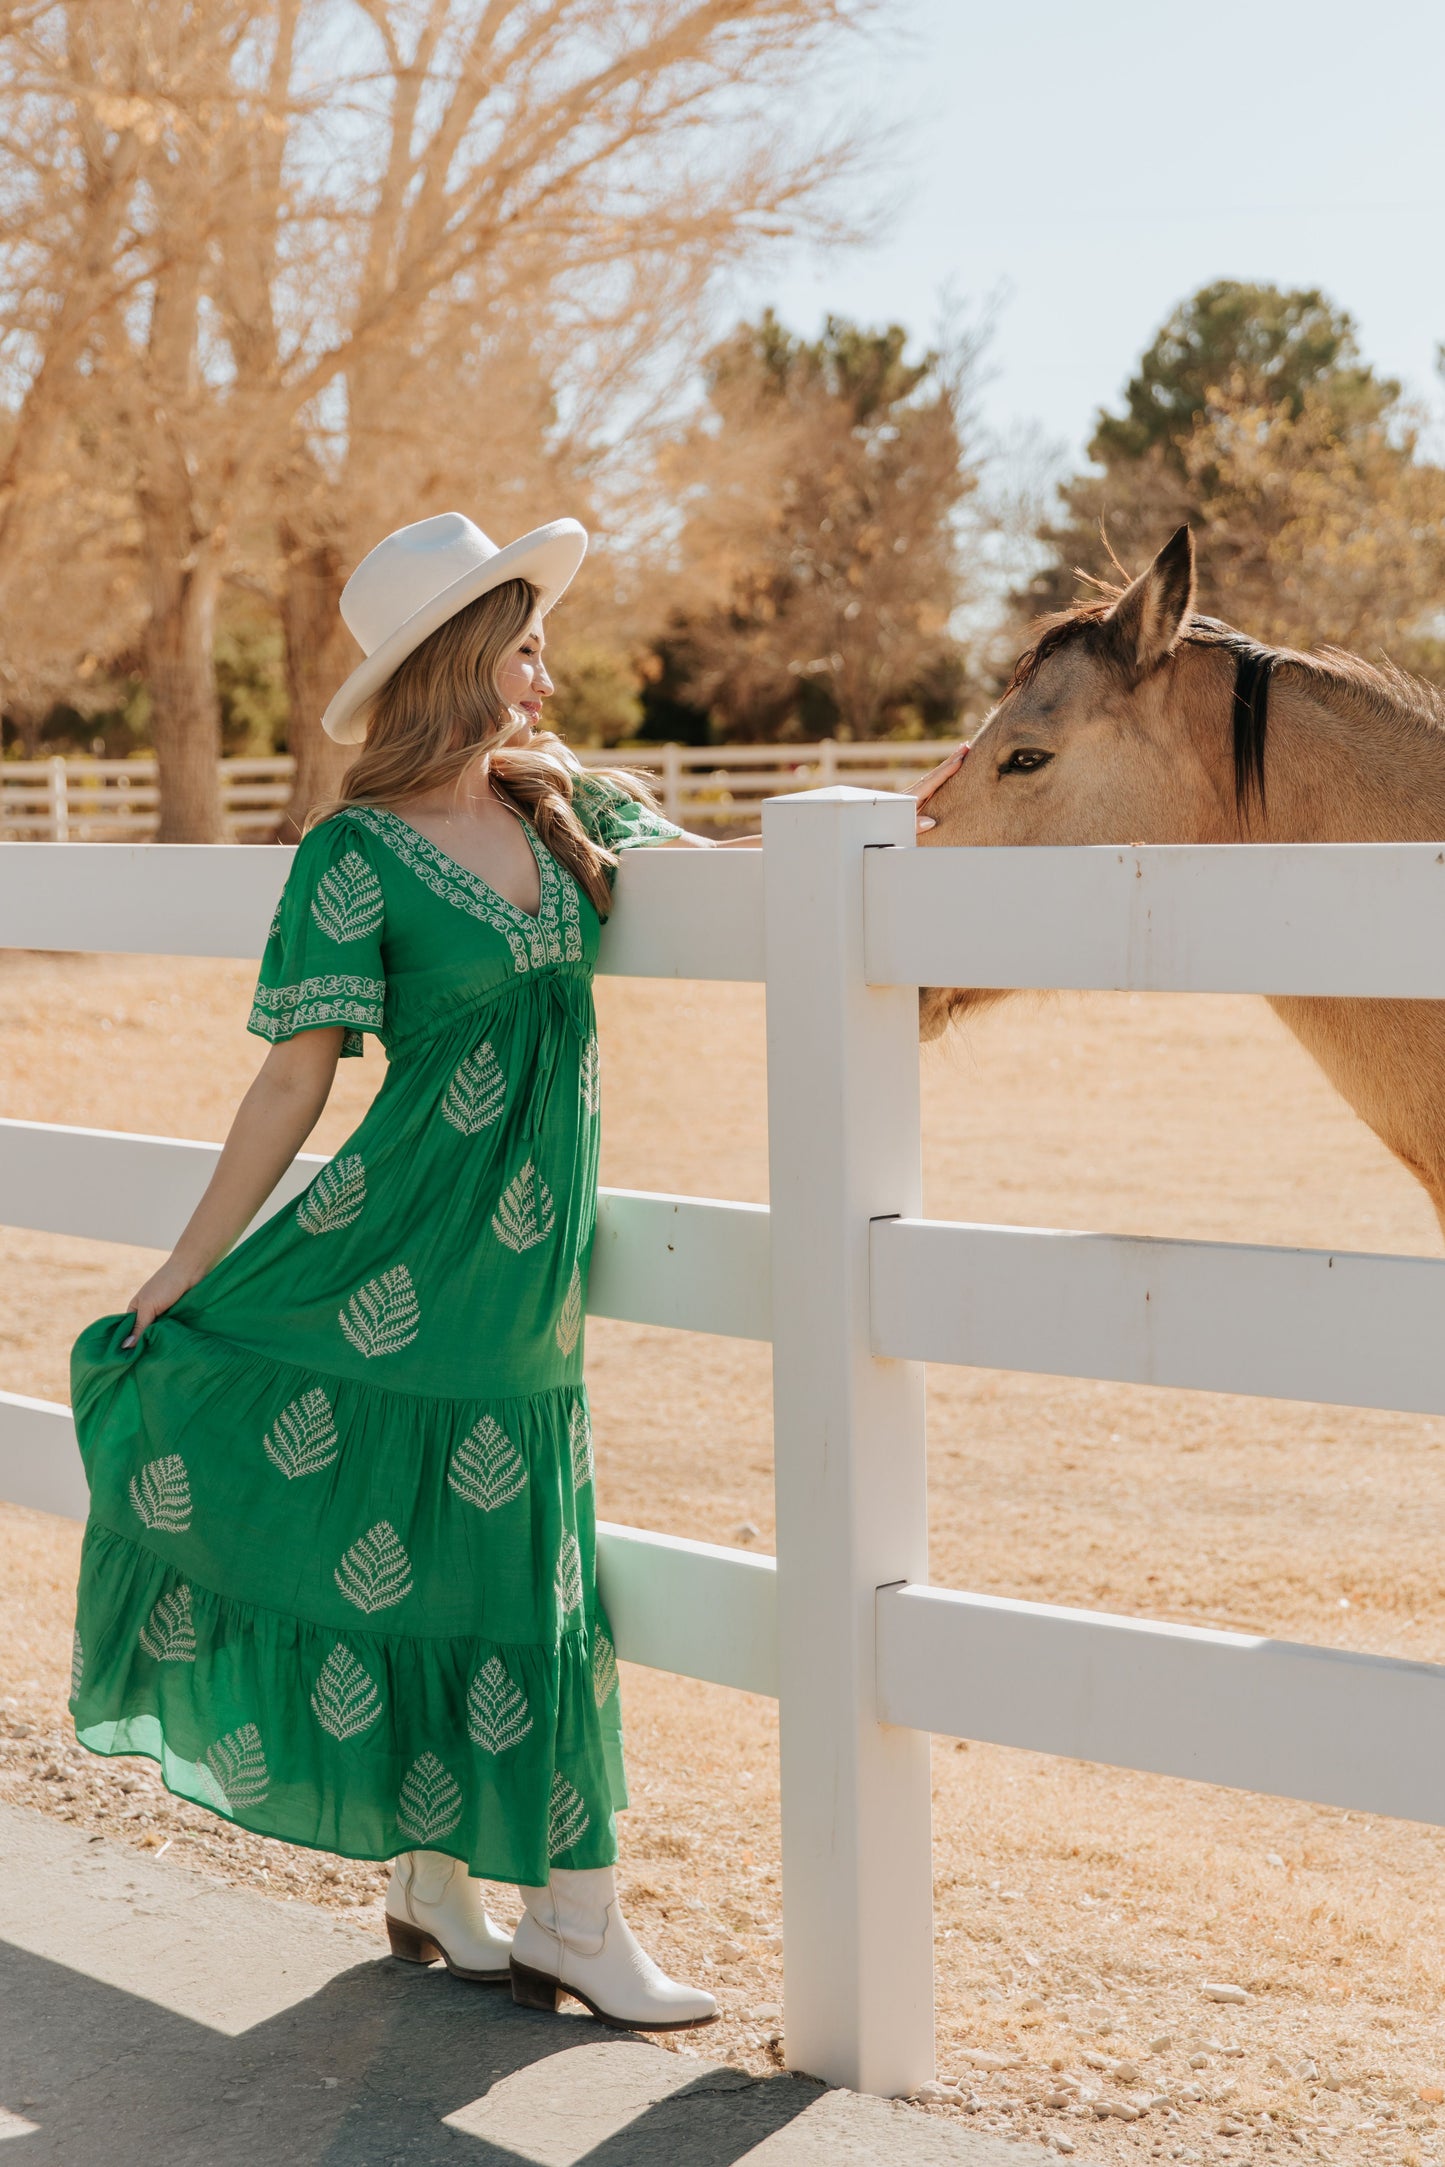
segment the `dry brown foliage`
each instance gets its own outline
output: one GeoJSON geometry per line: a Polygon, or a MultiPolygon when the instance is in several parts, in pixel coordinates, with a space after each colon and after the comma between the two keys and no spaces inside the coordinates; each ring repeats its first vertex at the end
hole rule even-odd
{"type": "MultiPolygon", "coordinates": [[[[0,385],[13,420],[0,459],[0,598],[25,577],[41,535],[57,569],[70,555],[64,523],[47,522],[47,477],[79,412],[121,444],[142,594],[141,665],[152,695],[165,840],[219,834],[214,764],[218,741],[211,635],[222,582],[240,576],[274,592],[287,640],[300,799],[320,795],[329,777],[316,718],[348,657],[334,609],[343,574],[383,527],[456,501],[502,530],[552,515],[560,485],[573,497],[626,399],[635,406],[718,272],[781,236],[842,230],[829,191],[851,155],[839,135],[799,120],[799,95],[836,38],[861,24],[871,0],[258,0],[40,0],[0,16],[0,385]],[[524,484],[488,505],[477,485],[506,471],[524,484]]],[[[10,672],[29,675],[23,620],[7,619],[10,672]]]]}
{"type": "Polygon", "coordinates": [[[724,735],[746,738],[873,735],[931,679],[958,667],[948,622],[966,593],[954,520],[978,483],[970,415],[979,342],[965,335],[948,352],[907,359],[902,329],[865,330],[832,318],[817,342],[792,338],[769,312],[757,325],[743,325],[709,356],[707,407],[661,461],[665,498],[684,512],[672,590],[673,624],[662,644],[677,691],[724,735]]]}
{"type": "Polygon", "coordinates": [[[1133,459],[1115,458],[1103,475],[1080,477],[1066,491],[1072,525],[1048,534],[1062,561],[1038,586],[1039,600],[1067,600],[1065,558],[1107,578],[1114,552],[1137,570],[1171,530],[1188,521],[1200,548],[1199,607],[1271,645],[1302,649],[1341,646],[1437,676],[1443,659],[1436,622],[1445,583],[1445,469],[1423,453],[1415,415],[1398,403],[1363,418],[1342,413],[1327,381],[1302,393],[1296,412],[1238,382],[1211,392],[1188,432],[1133,459]]]}

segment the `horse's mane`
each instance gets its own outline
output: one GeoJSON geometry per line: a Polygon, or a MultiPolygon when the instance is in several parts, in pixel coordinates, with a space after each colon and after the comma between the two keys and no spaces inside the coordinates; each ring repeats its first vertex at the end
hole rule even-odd
{"type": "MultiPolygon", "coordinates": [[[[1252,797],[1264,803],[1264,766],[1271,682],[1276,671],[1285,666],[1303,676],[1322,696],[1343,695],[1369,722],[1386,723],[1406,720],[1435,734],[1445,733],[1445,692],[1385,659],[1376,665],[1346,650],[1329,646],[1312,653],[1271,647],[1214,618],[1191,613],[1180,638],[1184,644],[1219,647],[1234,656],[1233,753],[1236,804],[1244,811],[1252,797]]],[[[1098,598],[1036,620],[1029,644],[1016,662],[1003,696],[1028,685],[1046,659],[1067,645],[1080,644],[1102,656],[1108,649],[1107,620],[1124,587],[1100,582],[1098,598]]]]}

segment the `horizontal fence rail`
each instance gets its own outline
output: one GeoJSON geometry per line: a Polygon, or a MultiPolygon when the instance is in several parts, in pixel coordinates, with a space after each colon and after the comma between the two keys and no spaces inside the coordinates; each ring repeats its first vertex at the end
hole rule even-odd
{"type": "Polygon", "coordinates": [[[6,1502],[70,1518],[85,1519],[89,1508],[89,1494],[68,1406],[22,1395],[0,1391],[0,1471],[4,1471],[0,1491],[6,1502]]]}
{"type": "Polygon", "coordinates": [[[776,1560],[771,1557],[599,1521],[597,1530],[599,1586],[615,1633],[617,1650],[625,1659],[681,1675],[774,1697],[778,1694],[776,1560]]]}
{"type": "MultiPolygon", "coordinates": [[[[294,853],[289,847],[75,844],[62,851],[47,843],[0,843],[0,946],[35,950],[258,958],[294,853]]],[[[764,973],[761,857],[756,851],[665,851],[631,853],[603,938],[598,970],[616,975],[707,980],[762,980],[764,973]]]]}
{"type": "MultiPolygon", "coordinates": [[[[867,974],[872,984],[1220,992],[1445,998],[1445,850],[1419,844],[1052,850],[871,849],[864,862],[867,974]],[[1224,906],[1239,883],[1249,907],[1224,906]]],[[[283,848],[80,844],[59,853],[45,843],[0,847],[0,945],[45,950],[256,957],[293,855],[283,848]]],[[[603,940],[599,969],[613,975],[754,981],[765,978],[761,853],[664,851],[631,854],[603,940]]]]}
{"type": "MultiPolygon", "coordinates": [[[[0,760],[0,838],[58,841],[142,840],[155,833],[159,816],[159,779],[154,756],[129,760],[54,757],[40,762],[0,760]]],[[[288,758],[264,757],[224,759],[218,763],[223,825],[231,840],[261,840],[272,832],[289,796],[295,763],[288,758]]]]}
{"type": "Polygon", "coordinates": [[[1445,1824],[1445,1668],[1258,1637],[920,1587],[881,1590],[876,1598],[879,1719],[1019,1748],[1431,1823],[1445,1824]]]}
{"type": "MultiPolygon", "coordinates": [[[[900,1219],[883,1219],[871,1227],[872,1351],[883,1357],[1432,1414],[1445,1412],[1445,1260],[900,1219]]],[[[772,1337],[768,1207],[663,1194],[602,1189],[588,1307],[605,1318],[756,1340],[772,1337]]],[[[171,1247],[215,1168],[218,1144],[0,1118],[0,1217],[13,1227],[158,1249],[171,1247]]],[[[255,1223],[302,1193],[326,1160],[302,1153],[283,1177],[255,1223]]]]}
{"type": "MultiPolygon", "coordinates": [[[[841,782],[877,789],[906,790],[948,750],[943,740],[871,740],[784,744],[579,748],[576,756],[585,767],[622,766],[649,778],[668,817],[685,825],[724,828],[756,822],[764,798],[841,782]]],[[[144,840],[154,834],[159,818],[159,773],[154,755],[125,760],[54,757],[38,761],[0,760],[0,839],[62,841],[144,840]]],[[[262,841],[272,833],[290,797],[295,761],[282,755],[222,759],[218,764],[225,831],[232,840],[262,841]]]]}
{"type": "Polygon", "coordinates": [[[871,1239],[872,1345],[879,1356],[1430,1414],[1445,1413],[1445,1260],[899,1219],[874,1223],[871,1239]]]}
{"type": "MultiPolygon", "coordinates": [[[[589,1311],[596,1315],[741,1338],[767,1339],[771,1332],[767,1207],[659,1194],[602,1189],[599,1193],[597,1232],[588,1292],[589,1311]]],[[[164,1250],[172,1246],[205,1189],[221,1152],[219,1144],[0,1119],[0,1222],[31,1230],[164,1250]]],[[[303,1153],[294,1160],[252,1225],[303,1193],[326,1158],[303,1153]]]]}
{"type": "MultiPolygon", "coordinates": [[[[774,1697],[777,1693],[775,1560],[770,1557],[600,1521],[597,1526],[599,1579],[619,1654],[631,1662],[774,1697]]],[[[90,1499],[68,1406],[0,1391],[0,1465],[6,1502],[75,1519],[85,1519],[90,1499]]]]}
{"type": "Polygon", "coordinates": [[[865,856],[866,970],[870,984],[992,989],[1100,989],[1445,999],[1445,848],[1434,844],[1360,844],[873,850],[865,856]]]}

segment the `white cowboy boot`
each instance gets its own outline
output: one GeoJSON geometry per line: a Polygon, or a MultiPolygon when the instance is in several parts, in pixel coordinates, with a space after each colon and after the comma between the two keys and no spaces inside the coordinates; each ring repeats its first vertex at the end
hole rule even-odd
{"type": "Polygon", "coordinates": [[[392,1954],[403,1961],[426,1965],[440,1959],[452,1975],[468,1981],[502,1984],[508,1980],[511,1938],[489,1918],[482,1903],[479,1884],[469,1876],[464,1863],[438,1852],[416,1851],[396,1856],[385,1902],[386,1926],[392,1954]]]}
{"type": "Polygon", "coordinates": [[[622,1916],[612,1867],[581,1871],[554,1869],[547,1888],[520,1888],[525,1910],[512,1944],[511,1977],[513,2000],[524,2007],[555,2011],[561,1991],[573,1995],[603,2024],[625,2029],[668,2030],[706,2024],[718,2014],[713,1996],[670,1979],[643,1950],[622,1916]]]}

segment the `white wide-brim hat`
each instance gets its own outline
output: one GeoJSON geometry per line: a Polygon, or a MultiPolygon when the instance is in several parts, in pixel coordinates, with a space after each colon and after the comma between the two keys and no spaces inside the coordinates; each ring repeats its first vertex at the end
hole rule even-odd
{"type": "Polygon", "coordinates": [[[367,658],[348,676],[321,718],[325,732],[338,742],[357,743],[366,735],[365,706],[400,665],[442,623],[482,595],[512,579],[525,579],[537,588],[543,615],[561,597],[581,564],[589,542],[585,528],[569,517],[541,526],[501,549],[466,516],[447,512],[395,531],[371,550],[349,577],[339,601],[343,617],[367,658]]]}

